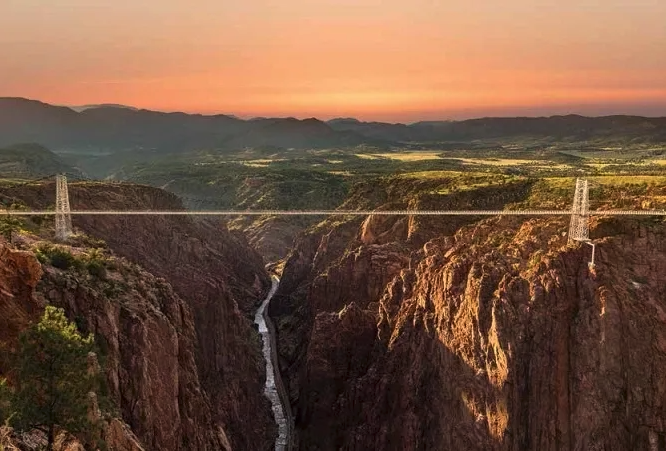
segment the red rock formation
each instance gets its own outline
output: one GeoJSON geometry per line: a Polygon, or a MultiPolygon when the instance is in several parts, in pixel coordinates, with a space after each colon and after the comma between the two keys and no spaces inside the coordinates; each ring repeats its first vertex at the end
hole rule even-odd
{"type": "MultiPolygon", "coordinates": [[[[127,425],[119,419],[113,419],[104,422],[102,437],[109,450],[118,451],[145,451],[145,449],[127,425]]],[[[0,428],[0,448],[4,451],[36,451],[43,450],[47,442],[46,435],[38,431],[36,431],[19,436],[10,428],[4,426],[0,428]]],[[[86,451],[86,449],[79,440],[63,431],[58,436],[54,444],[54,451],[86,451]]]]}
{"type": "Polygon", "coordinates": [[[85,331],[94,333],[104,361],[111,399],[121,412],[122,416],[148,449],[221,449],[221,443],[215,431],[216,426],[211,419],[209,401],[202,391],[194,358],[195,349],[194,324],[189,309],[168,284],[138,269],[134,275],[122,267],[117,284],[122,288],[115,292],[107,289],[108,284],[92,280],[81,281],[79,275],[49,268],[38,288],[37,296],[54,305],[63,307],[71,318],[76,318],[85,331]]]}
{"type": "MultiPolygon", "coordinates": [[[[44,282],[40,282],[43,274],[42,267],[31,252],[13,250],[0,242],[0,332],[0,347],[3,357],[0,361],[0,368],[4,373],[10,364],[4,359],[17,344],[19,334],[32,323],[38,320],[43,312],[45,301],[36,291],[38,284],[44,287],[44,282]]],[[[143,448],[134,434],[124,422],[118,419],[112,419],[105,422],[103,430],[103,437],[110,449],[121,451],[143,451],[143,448]]],[[[16,449],[17,443],[23,448],[30,448],[25,441],[12,436],[12,431],[5,427],[0,433],[0,444],[8,449],[16,449]]],[[[63,443],[58,444],[55,449],[83,449],[79,442],[69,440],[67,444],[63,443]]],[[[3,374],[11,379],[12,374],[3,374]]],[[[40,444],[39,437],[35,437],[40,444]]],[[[87,300],[83,297],[81,301],[87,300]]]]}
{"type": "Polygon", "coordinates": [[[0,376],[5,376],[8,366],[7,358],[11,350],[15,349],[19,333],[29,326],[43,311],[43,307],[33,301],[33,292],[42,275],[42,268],[31,252],[18,251],[11,249],[0,241],[0,376]]]}
{"type": "Polygon", "coordinates": [[[421,222],[418,240],[409,241],[401,231],[391,243],[384,234],[396,224],[364,223],[345,224],[303,236],[285,267],[280,291],[270,312],[278,328],[281,369],[289,387],[301,450],[415,450],[603,450],[660,449],[666,445],[666,375],[666,293],[662,274],[666,265],[666,248],[663,225],[629,220],[601,220],[593,224],[591,232],[597,243],[597,275],[588,272],[589,246],[568,248],[562,232],[568,228],[567,218],[536,219],[490,218],[452,229],[421,222]],[[372,244],[381,235],[385,244],[372,244]]]}
{"type": "MultiPolygon", "coordinates": [[[[251,319],[270,283],[260,256],[249,247],[240,234],[229,233],[221,221],[209,222],[177,217],[116,217],[112,218],[82,217],[74,219],[74,224],[91,235],[104,239],[114,251],[140,264],[152,273],[165,278],[191,309],[196,333],[195,358],[202,385],[209,397],[214,419],[222,424],[234,450],[261,450],[270,447],[276,430],[268,402],[263,395],[264,367],[251,319]]],[[[136,192],[134,187],[116,186],[123,199],[117,203],[112,192],[105,190],[90,190],[73,185],[70,189],[72,208],[80,205],[100,209],[131,206],[135,208],[178,209],[179,205],[175,198],[155,189],[145,188],[136,192]],[[145,197],[156,203],[146,205],[145,197]]]]}
{"type": "MultiPolygon", "coordinates": [[[[264,367],[256,334],[248,318],[268,287],[269,281],[260,258],[239,235],[227,231],[223,225],[181,217],[152,217],[74,217],[74,226],[92,236],[103,239],[115,253],[137,263],[156,276],[165,278],[174,291],[166,297],[150,298],[146,312],[136,308],[130,298],[124,311],[115,302],[106,307],[104,299],[85,299],[68,290],[46,293],[56,302],[68,307],[70,314],[75,311],[89,314],[91,329],[107,335],[109,346],[119,360],[111,386],[118,386],[124,417],[147,447],[153,449],[205,449],[262,450],[271,448],[276,431],[268,401],[263,396],[264,367]],[[134,343],[140,343],[140,349],[133,349],[134,343]],[[156,316],[146,315],[156,309],[156,316]]],[[[130,185],[72,184],[69,189],[72,209],[181,209],[175,196],[156,189],[130,185]]],[[[53,185],[17,188],[4,192],[36,207],[44,207],[52,203],[53,185]]]]}

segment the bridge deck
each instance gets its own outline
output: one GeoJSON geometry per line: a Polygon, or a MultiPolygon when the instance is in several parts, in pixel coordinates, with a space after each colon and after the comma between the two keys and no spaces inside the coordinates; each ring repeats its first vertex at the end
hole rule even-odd
{"type": "MultiPolygon", "coordinates": [[[[502,215],[509,216],[565,216],[573,214],[571,210],[246,210],[226,210],[210,211],[206,210],[190,211],[186,210],[178,211],[153,211],[149,210],[137,211],[120,211],[72,210],[68,213],[74,216],[135,216],[139,215],[158,216],[262,216],[266,215],[281,216],[364,216],[371,215],[394,216],[398,215],[403,216],[411,215],[416,216],[498,216],[502,215]]],[[[587,213],[591,216],[666,216],[666,210],[597,210],[587,213]]],[[[37,211],[0,210],[0,215],[27,216],[55,216],[58,212],[45,210],[37,211]]]]}

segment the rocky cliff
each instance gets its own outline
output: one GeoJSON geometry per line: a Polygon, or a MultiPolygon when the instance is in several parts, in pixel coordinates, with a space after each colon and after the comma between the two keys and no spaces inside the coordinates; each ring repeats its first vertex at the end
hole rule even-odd
{"type": "MultiPolygon", "coordinates": [[[[51,268],[47,269],[47,277],[43,278],[45,274],[40,264],[32,252],[14,250],[0,242],[0,328],[1,332],[0,337],[0,375],[12,379],[13,375],[7,371],[9,367],[8,357],[17,344],[20,332],[38,320],[44,308],[45,302],[42,291],[57,288],[67,290],[67,280],[59,280],[54,287],[53,282],[58,280],[57,272],[51,268]]],[[[109,448],[119,451],[145,451],[140,441],[125,422],[111,414],[104,418],[102,436],[109,448]]],[[[27,434],[21,437],[15,437],[11,428],[4,427],[0,429],[0,448],[9,450],[28,449],[42,449],[46,442],[45,436],[41,433],[27,434]]],[[[109,360],[111,364],[108,373],[113,384],[110,395],[115,406],[121,404],[119,399],[122,388],[119,383],[118,366],[118,356],[114,354],[109,360]]],[[[55,447],[59,450],[74,450],[83,449],[82,445],[74,438],[61,433],[55,447]]],[[[103,339],[104,335],[96,332],[96,336],[103,339]]],[[[77,318],[81,321],[84,317],[77,314],[77,318]]],[[[85,296],[78,299],[85,300],[85,296]]]]}
{"type": "MultiPolygon", "coordinates": [[[[263,396],[264,373],[258,338],[248,317],[270,285],[260,257],[252,251],[242,237],[227,231],[222,224],[185,218],[143,217],[93,217],[73,219],[75,228],[105,242],[114,257],[125,263],[98,285],[79,274],[48,267],[32,295],[29,283],[38,275],[27,277],[10,268],[7,273],[22,280],[21,292],[35,314],[45,302],[64,307],[71,319],[95,334],[105,353],[110,393],[124,419],[148,449],[206,449],[261,450],[270,448],[276,432],[268,402],[263,396]]],[[[182,209],[175,197],[156,189],[131,185],[69,184],[72,209],[182,209]]],[[[42,209],[53,203],[53,183],[4,189],[2,195],[42,209]]],[[[17,331],[30,320],[27,314],[10,314],[9,321],[17,331]]],[[[12,302],[3,303],[2,309],[10,309],[17,300],[15,295],[12,302]]],[[[73,253],[81,245],[75,238],[73,253]]]]}
{"type": "MultiPolygon", "coordinates": [[[[660,222],[602,218],[592,222],[591,233],[597,245],[597,271],[589,271],[590,246],[567,246],[568,218],[526,219],[508,217],[452,221],[369,217],[364,221],[330,221],[302,237],[286,265],[280,289],[269,312],[277,325],[281,369],[289,390],[301,450],[655,450],[666,449],[665,407],[666,317],[663,269],[666,264],[665,226],[660,222]]],[[[523,198],[530,187],[517,184],[447,194],[445,202],[462,207],[474,202],[497,207],[523,198]]],[[[393,198],[393,204],[406,203],[402,194],[393,198]]]]}

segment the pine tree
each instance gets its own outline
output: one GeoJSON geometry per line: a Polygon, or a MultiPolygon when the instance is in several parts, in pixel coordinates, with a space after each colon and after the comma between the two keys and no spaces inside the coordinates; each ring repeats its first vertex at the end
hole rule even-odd
{"type": "Polygon", "coordinates": [[[6,242],[12,243],[14,234],[20,230],[23,225],[23,222],[16,218],[12,216],[8,215],[9,216],[0,219],[0,234],[8,241],[6,242]]]}
{"type": "Polygon", "coordinates": [[[89,405],[88,394],[97,389],[97,377],[88,373],[88,354],[94,350],[93,336],[83,337],[78,331],[75,324],[68,321],[63,310],[48,305],[41,321],[21,335],[17,357],[16,378],[17,382],[11,405],[12,414],[11,423],[18,431],[40,430],[47,434],[48,442],[47,450],[52,451],[57,428],[61,428],[71,433],[91,433],[95,427],[88,418],[89,405]]]}

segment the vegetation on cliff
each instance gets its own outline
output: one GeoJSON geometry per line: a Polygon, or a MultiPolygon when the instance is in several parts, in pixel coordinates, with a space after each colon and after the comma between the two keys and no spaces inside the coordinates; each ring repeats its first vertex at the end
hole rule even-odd
{"type": "MultiPolygon", "coordinates": [[[[244,239],[217,222],[178,217],[97,218],[74,217],[75,235],[65,243],[53,243],[53,220],[28,217],[11,244],[0,238],[0,347],[7,350],[17,346],[19,333],[37,320],[45,305],[61,307],[83,334],[93,334],[98,345],[115,418],[105,419],[104,438],[131,444],[150,449],[199,450],[262,450],[274,442],[275,429],[268,400],[263,397],[264,370],[259,343],[250,318],[269,284],[260,256],[251,250],[244,239]]],[[[108,209],[183,209],[176,196],[154,188],[129,184],[71,183],[69,192],[73,208],[108,209]]],[[[32,184],[0,183],[0,202],[17,203],[37,209],[53,204],[53,182],[46,181],[32,184]]],[[[0,358],[0,376],[10,367],[0,358]]]]}
{"type": "Polygon", "coordinates": [[[40,321],[19,336],[19,347],[14,358],[15,366],[12,370],[15,386],[13,391],[4,390],[9,399],[3,410],[10,425],[20,432],[29,432],[36,429],[46,434],[48,451],[52,451],[58,429],[85,437],[83,441],[99,446],[94,437],[100,433],[91,410],[98,408],[96,404],[91,404],[91,393],[98,395],[100,386],[99,373],[91,368],[91,353],[94,357],[95,348],[93,335],[82,336],[75,324],[68,321],[63,310],[48,305],[40,321]]]}
{"type": "Polygon", "coordinates": [[[5,239],[7,241],[11,243],[13,240],[15,234],[20,231],[24,223],[18,218],[14,216],[6,216],[4,217],[0,217],[0,233],[5,239]]]}

